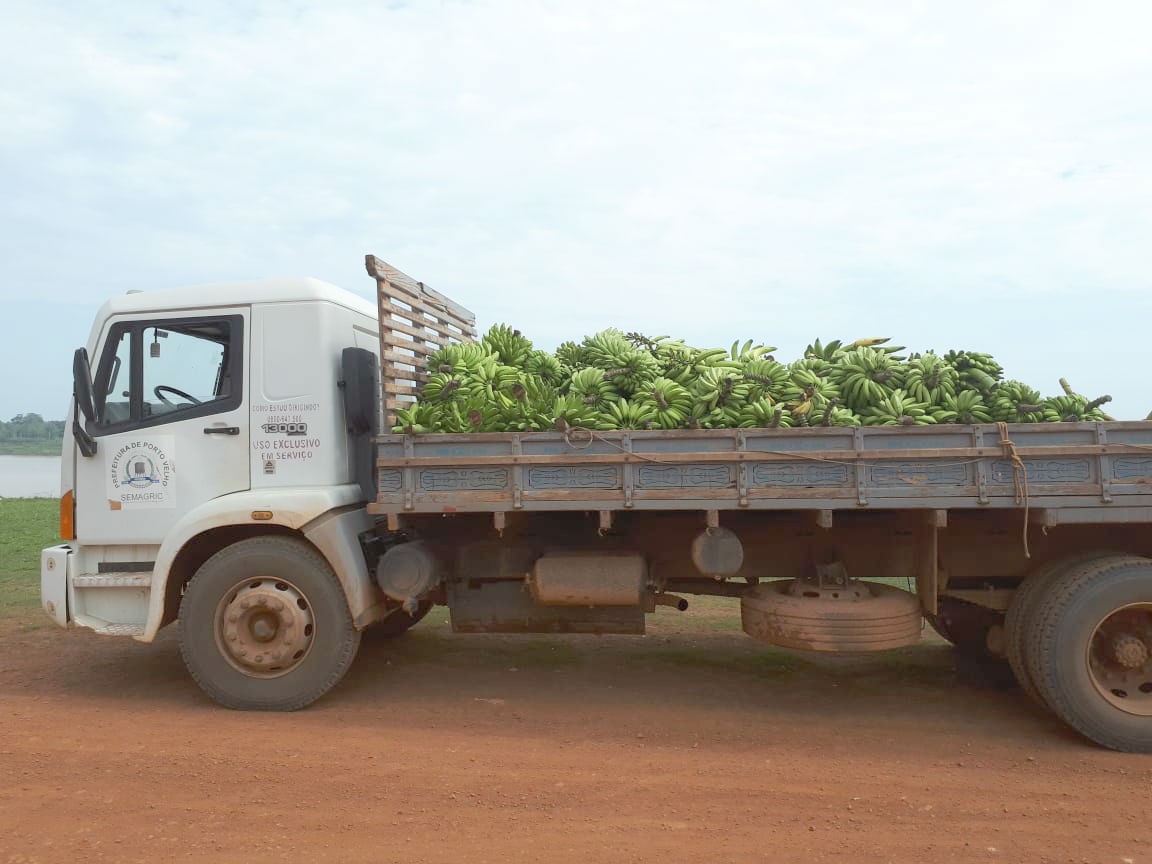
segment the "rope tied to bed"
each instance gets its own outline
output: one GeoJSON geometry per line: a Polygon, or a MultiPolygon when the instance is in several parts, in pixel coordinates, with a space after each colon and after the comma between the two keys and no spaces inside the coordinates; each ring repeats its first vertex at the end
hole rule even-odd
{"type": "Polygon", "coordinates": [[[1012,466],[1015,497],[1015,503],[1024,507],[1024,518],[1022,534],[1022,539],[1025,557],[1030,558],[1030,553],[1028,537],[1030,502],[1029,495],[1027,469],[1017,451],[1014,443],[1009,436],[1006,422],[1001,421],[996,424],[1000,434],[1000,444],[1012,466]]]}

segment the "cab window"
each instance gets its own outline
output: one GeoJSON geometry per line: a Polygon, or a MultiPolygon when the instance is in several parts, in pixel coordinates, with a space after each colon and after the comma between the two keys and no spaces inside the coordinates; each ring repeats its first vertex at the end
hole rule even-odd
{"type": "Polygon", "coordinates": [[[98,420],[92,431],[96,434],[157,425],[234,409],[241,402],[240,381],[243,323],[242,316],[215,316],[210,318],[189,318],[119,323],[110,332],[95,381],[98,398],[98,420]]]}
{"type": "Polygon", "coordinates": [[[143,407],[146,416],[161,415],[224,398],[229,395],[229,380],[227,374],[228,325],[225,321],[201,325],[161,327],[149,325],[143,329],[143,407]]]}

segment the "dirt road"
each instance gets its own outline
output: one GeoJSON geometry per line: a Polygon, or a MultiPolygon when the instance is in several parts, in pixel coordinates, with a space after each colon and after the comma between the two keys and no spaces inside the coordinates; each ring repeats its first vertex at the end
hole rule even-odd
{"type": "Polygon", "coordinates": [[[26,632],[7,621],[0,636],[0,862],[206,860],[210,861],[507,862],[993,861],[1152,862],[1152,757],[1116,754],[1090,746],[1029,707],[1020,692],[992,687],[957,671],[951,650],[933,642],[879,660],[814,662],[764,648],[741,634],[715,629],[696,631],[662,613],[646,638],[452,636],[439,611],[398,643],[368,636],[347,680],[315,707],[289,716],[230,712],[210,704],[184,673],[173,632],[153,646],[48,628],[26,632]]]}

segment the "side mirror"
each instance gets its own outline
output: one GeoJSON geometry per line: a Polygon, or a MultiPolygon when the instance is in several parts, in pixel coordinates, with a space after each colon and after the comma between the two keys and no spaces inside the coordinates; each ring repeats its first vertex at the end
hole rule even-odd
{"type": "Polygon", "coordinates": [[[74,395],[78,409],[88,422],[94,422],[96,415],[95,409],[94,392],[88,355],[85,348],[79,348],[74,352],[73,371],[73,387],[74,395]]]}
{"type": "MultiPolygon", "coordinates": [[[[74,352],[73,371],[73,387],[74,399],[78,412],[82,414],[88,422],[93,422],[96,416],[91,373],[88,355],[85,348],[79,348],[74,352]]],[[[94,456],[97,451],[97,443],[79,422],[79,418],[74,416],[72,426],[73,434],[81,454],[86,457],[94,456]]]]}

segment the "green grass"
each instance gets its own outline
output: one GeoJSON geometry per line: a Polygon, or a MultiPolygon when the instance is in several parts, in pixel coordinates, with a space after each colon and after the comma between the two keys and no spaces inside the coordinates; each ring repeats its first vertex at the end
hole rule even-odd
{"type": "Polygon", "coordinates": [[[39,575],[40,549],[58,543],[58,502],[54,499],[1,499],[0,504],[0,618],[28,616],[28,611],[39,606],[39,575]]]}
{"type": "Polygon", "coordinates": [[[36,455],[57,456],[61,455],[62,441],[57,439],[55,440],[0,441],[0,455],[36,455]]]}

